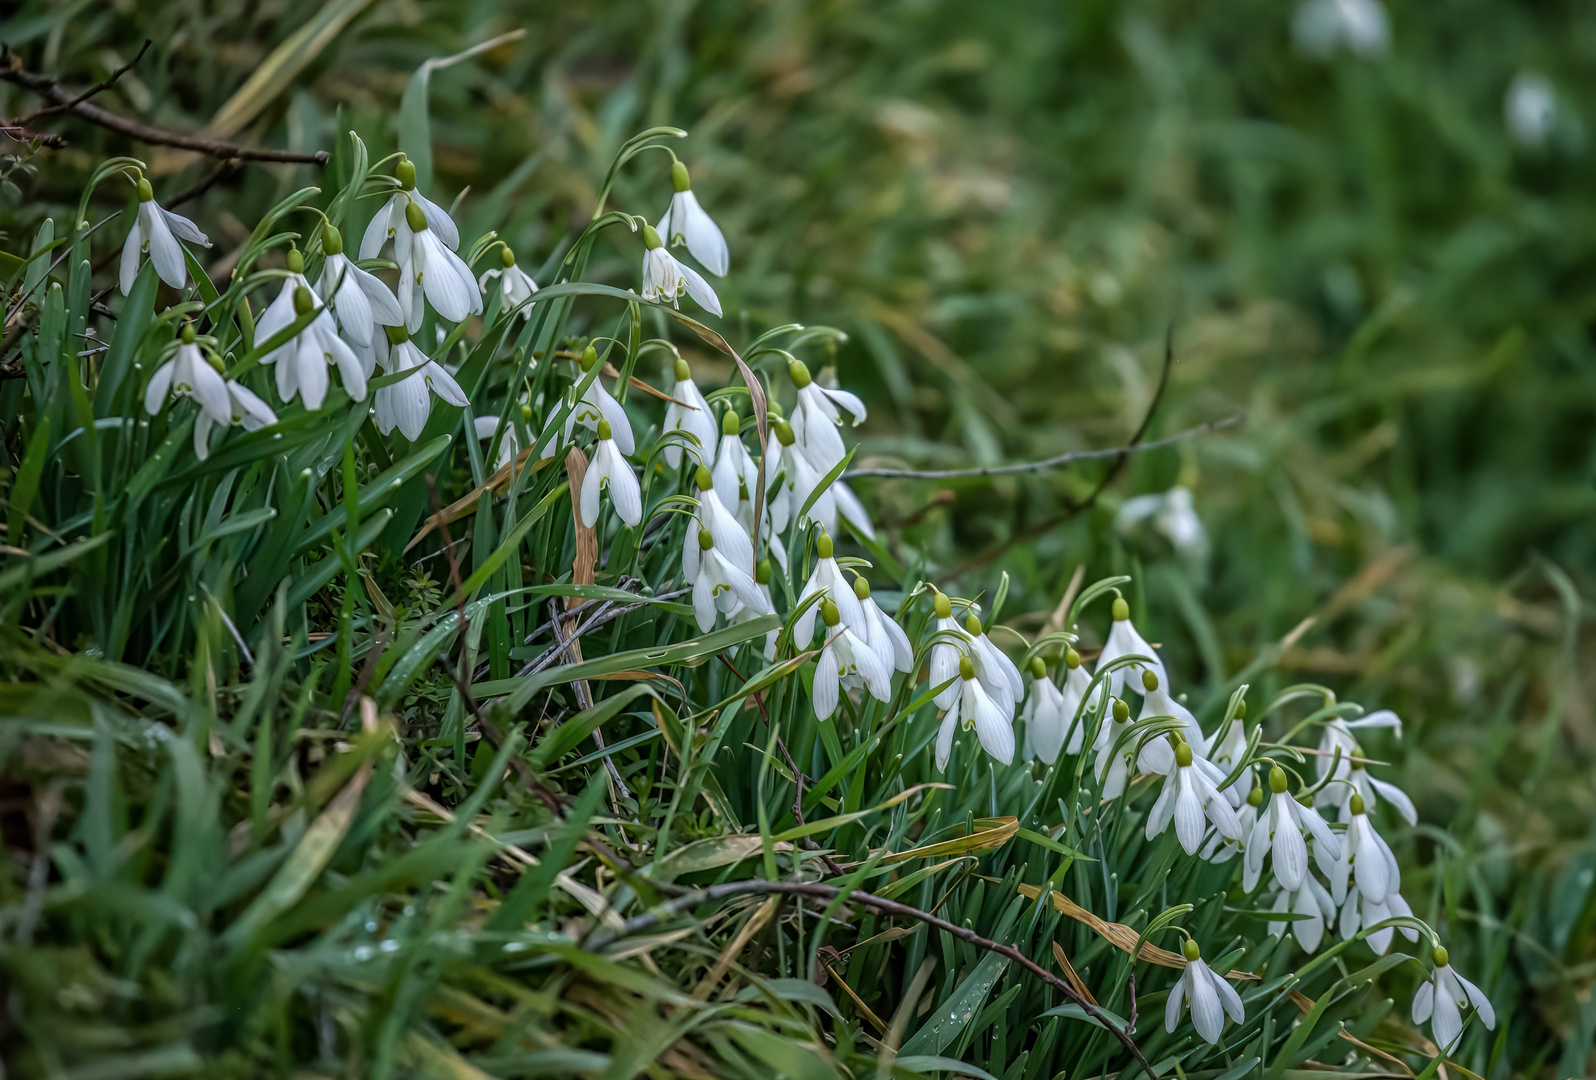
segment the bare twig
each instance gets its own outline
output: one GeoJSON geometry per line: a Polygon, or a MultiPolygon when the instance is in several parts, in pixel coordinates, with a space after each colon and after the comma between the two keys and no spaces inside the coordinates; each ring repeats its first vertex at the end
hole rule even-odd
{"type": "Polygon", "coordinates": [[[254,148],[203,137],[183,134],[141,123],[112,112],[64,89],[52,78],[23,69],[18,58],[7,53],[0,56],[0,78],[30,90],[55,103],[62,111],[147,144],[167,146],[196,152],[219,158],[286,163],[324,164],[330,156],[326,151],[303,153],[263,148],[254,148]]]}
{"type": "MultiPolygon", "coordinates": [[[[969,943],[980,949],[1002,955],[1056,989],[1114,1035],[1150,1076],[1154,1075],[1151,1065],[1143,1055],[1129,1032],[1114,1023],[1067,982],[1040,966],[1015,947],[984,938],[973,931],[911,906],[856,890],[846,893],[846,900],[886,915],[917,920],[969,943]]],[[[627,921],[622,931],[600,930],[590,937],[583,947],[590,952],[599,952],[621,937],[639,933],[667,919],[707,902],[742,894],[791,895],[829,902],[843,895],[843,889],[817,883],[752,879],[704,887],[664,902],[627,921]]]]}
{"type": "Polygon", "coordinates": [[[128,71],[132,69],[143,57],[152,43],[147,37],[133,60],[115,70],[104,80],[72,99],[49,106],[17,119],[15,123],[26,125],[42,117],[61,111],[71,111],[89,98],[110,88],[128,71]]]}

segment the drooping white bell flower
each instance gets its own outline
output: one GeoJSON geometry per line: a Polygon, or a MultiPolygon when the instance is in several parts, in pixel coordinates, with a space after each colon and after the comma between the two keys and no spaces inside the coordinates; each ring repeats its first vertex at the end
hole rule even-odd
{"type": "Polygon", "coordinates": [[[459,245],[458,229],[446,211],[420,193],[416,188],[415,165],[402,155],[394,170],[398,187],[373,218],[362,238],[359,254],[362,260],[377,257],[388,239],[395,242],[395,263],[403,264],[408,258],[408,248],[413,231],[407,213],[408,207],[412,202],[419,206],[429,227],[449,250],[457,250],[459,245]]]}
{"type": "MultiPolygon", "coordinates": [[[[1236,714],[1210,739],[1207,756],[1220,771],[1228,776],[1241,764],[1247,752],[1248,741],[1245,723],[1246,705],[1243,701],[1238,703],[1236,714]]],[[[1245,769],[1225,793],[1234,806],[1239,806],[1253,792],[1254,778],[1252,769],[1245,769]]]]}
{"type": "MultiPolygon", "coordinates": [[[[519,454],[521,447],[521,438],[518,426],[512,421],[508,426],[499,444],[499,450],[494,465],[495,470],[502,468],[513,460],[519,454]]],[[[499,421],[497,416],[479,416],[474,419],[474,429],[477,439],[484,441],[491,440],[499,430],[499,421]]],[[[521,423],[529,423],[533,417],[533,409],[529,403],[523,402],[520,406],[521,423]]]]}
{"type": "Polygon", "coordinates": [[[646,301],[668,303],[679,308],[678,296],[686,294],[706,310],[717,316],[722,314],[721,305],[714,291],[698,273],[676,260],[662,244],[659,234],[652,226],[643,225],[645,249],[642,266],[642,296],[646,301]]]}
{"type": "Polygon", "coordinates": [[[1238,842],[1242,840],[1241,825],[1233,809],[1206,772],[1198,764],[1191,744],[1181,741],[1171,746],[1171,769],[1167,774],[1160,794],[1148,816],[1145,833],[1148,841],[1163,833],[1173,820],[1178,840],[1188,855],[1195,855],[1201,846],[1210,821],[1220,835],[1238,842]]]}
{"type": "Polygon", "coordinates": [[[709,271],[718,276],[725,276],[729,267],[729,254],[725,239],[717,225],[702,208],[691,189],[689,173],[685,165],[677,160],[672,167],[672,179],[675,192],[667,210],[659,219],[658,230],[669,246],[685,245],[694,258],[709,271]]]}
{"type": "Polygon", "coordinates": [[[305,279],[303,257],[297,249],[291,249],[286,258],[287,274],[276,298],[269,304],[256,324],[256,342],[265,342],[308,313],[318,312],[311,322],[288,341],[261,357],[262,365],[275,365],[277,391],[284,402],[302,394],[306,407],[314,412],[323,405],[329,385],[328,364],[337,366],[345,389],[353,400],[365,400],[367,388],[365,364],[341,337],[330,312],[305,279]]]}
{"type": "MultiPolygon", "coordinates": [[[[1317,778],[1322,782],[1334,763],[1334,782],[1348,779],[1351,765],[1347,760],[1358,747],[1357,731],[1375,729],[1394,729],[1400,738],[1402,724],[1396,713],[1388,709],[1374,711],[1353,721],[1337,717],[1327,722],[1322,729],[1319,747],[1320,753],[1315,762],[1317,778]]],[[[1319,805],[1342,805],[1346,798],[1333,791],[1338,785],[1333,782],[1321,786],[1317,799],[1319,805]]]]}
{"type": "MultiPolygon", "coordinates": [[[[850,627],[862,627],[865,622],[864,612],[857,596],[844,577],[841,569],[833,557],[834,547],[831,537],[823,534],[817,540],[817,560],[805,585],[798,595],[800,603],[817,594],[830,599],[837,606],[842,622],[850,627]]],[[[818,600],[800,615],[794,625],[793,640],[799,648],[807,647],[813,639],[815,622],[819,604],[818,600]]]]}
{"type": "Polygon", "coordinates": [[[961,669],[961,663],[966,657],[967,634],[952,616],[951,600],[939,591],[933,597],[933,611],[935,622],[932,628],[935,638],[930,647],[930,683],[933,687],[954,680],[935,696],[937,709],[952,710],[961,690],[957,678],[961,669]]]}
{"type": "Polygon", "coordinates": [[[976,664],[984,685],[992,699],[1012,718],[1024,693],[1024,685],[1017,667],[1011,659],[990,641],[973,606],[965,614],[964,626],[976,664]]]}
{"type": "Polygon", "coordinates": [[[127,296],[136,281],[141,253],[147,251],[160,280],[180,291],[185,285],[189,274],[179,239],[210,248],[208,238],[187,218],[164,209],[155,201],[151,183],[140,175],[135,184],[139,205],[134,223],[128,232],[121,255],[119,270],[119,288],[127,296]]]}
{"type": "Polygon", "coordinates": [[[1374,56],[1385,52],[1389,39],[1389,26],[1387,14],[1380,0],[1305,0],[1298,7],[1293,20],[1293,37],[1299,51],[1310,57],[1325,59],[1342,50],[1361,56],[1374,56]]]}
{"type": "Polygon", "coordinates": [[[1199,948],[1194,940],[1188,939],[1184,947],[1186,967],[1170,992],[1165,1011],[1166,1031],[1173,1032],[1178,1025],[1183,1003],[1189,1006],[1192,1023],[1199,1036],[1211,1044],[1217,1043],[1223,1031],[1226,1014],[1238,1025],[1245,1020],[1244,1009],[1238,993],[1226,980],[1213,971],[1202,961],[1199,948]]]}
{"type": "Polygon", "coordinates": [[[501,248],[501,267],[492,268],[483,273],[478,280],[479,289],[486,295],[491,280],[498,279],[501,283],[501,311],[507,312],[515,310],[518,317],[524,320],[530,319],[534,305],[523,303],[539,290],[534,279],[516,265],[516,258],[513,251],[507,244],[501,248]]]}
{"type": "Polygon", "coordinates": [[[875,532],[864,504],[852,490],[847,483],[839,478],[833,482],[829,492],[833,497],[837,513],[845,520],[854,531],[866,539],[875,540],[875,532]]]}
{"type": "Polygon", "coordinates": [[[629,526],[640,524],[642,509],[640,487],[633,469],[616,447],[609,422],[601,419],[598,423],[598,439],[592,461],[585,474],[580,495],[580,519],[583,527],[592,528],[597,524],[601,491],[607,487],[616,514],[629,526]]]}
{"type": "Polygon", "coordinates": [[[1314,953],[1322,943],[1326,924],[1335,915],[1335,906],[1329,892],[1310,871],[1304,878],[1302,885],[1297,890],[1279,889],[1270,908],[1274,912],[1301,916],[1293,920],[1271,921],[1268,925],[1268,933],[1282,936],[1288,929],[1299,946],[1309,953],[1314,953]]]}
{"type": "Polygon", "coordinates": [[[374,396],[375,419],[379,430],[388,435],[396,426],[407,439],[414,441],[420,437],[431,412],[433,394],[456,408],[468,405],[468,397],[451,374],[440,365],[426,357],[414,343],[403,326],[386,326],[378,351],[378,362],[387,374],[420,370],[390,385],[379,387],[374,396]]]}
{"type": "Polygon", "coordinates": [[[824,626],[825,643],[818,658],[812,685],[812,703],[818,720],[827,720],[835,712],[842,692],[854,688],[862,687],[878,700],[885,702],[891,697],[891,673],[874,650],[849,627],[842,624],[839,609],[829,597],[817,604],[824,626]]]}
{"type": "Polygon", "coordinates": [[[1094,763],[1094,774],[1102,788],[1102,798],[1106,800],[1116,799],[1124,792],[1136,754],[1135,739],[1127,739],[1121,746],[1121,737],[1131,725],[1129,707],[1125,700],[1112,699],[1111,719],[1101,725],[1094,747],[1097,753],[1094,763]]]}
{"type": "Polygon", "coordinates": [[[411,235],[407,248],[399,260],[400,280],[398,299],[408,330],[413,333],[420,329],[425,313],[424,297],[442,319],[452,323],[460,323],[473,314],[481,314],[484,309],[481,291],[467,264],[443,242],[438,233],[432,229],[422,207],[413,201],[404,211],[411,235]]]}
{"type": "Polygon", "coordinates": [[[198,404],[202,412],[214,423],[227,424],[232,423],[232,408],[224,376],[197,343],[197,336],[192,323],[184,322],[177,348],[172,357],[155,370],[146,389],[144,406],[150,415],[157,415],[169,394],[191,397],[198,404]]]}
{"type": "Polygon", "coordinates": [[[1242,845],[1251,834],[1256,825],[1264,794],[1261,788],[1253,786],[1236,811],[1237,819],[1241,829],[1243,841],[1239,843],[1221,835],[1216,831],[1211,832],[1199,854],[1200,858],[1213,863],[1225,863],[1241,852],[1242,845]]]}
{"type": "MultiPolygon", "coordinates": [[[[672,400],[667,406],[663,426],[663,433],[681,430],[691,434],[698,440],[698,447],[689,447],[689,452],[700,464],[707,464],[715,459],[716,429],[713,413],[704,396],[693,380],[688,362],[678,356],[674,365],[675,382],[670,392],[672,400]]],[[[674,470],[681,464],[682,446],[673,444],[666,446],[662,454],[668,467],[674,470]]]]}
{"type": "MultiPolygon", "coordinates": [[[[709,470],[701,465],[696,472],[697,506],[692,519],[697,526],[709,530],[718,555],[751,579],[755,569],[754,551],[750,537],[716,495],[709,470]]],[[[690,584],[695,580],[689,542],[684,551],[683,571],[685,580],[690,584]]]]}
{"type": "Polygon", "coordinates": [[[701,632],[708,632],[715,624],[717,611],[730,616],[741,607],[757,610],[764,606],[764,598],[752,576],[724,554],[709,527],[700,526],[695,535],[691,530],[684,546],[684,570],[686,578],[692,585],[693,604],[697,623],[701,632]]]}
{"type": "MultiPolygon", "coordinates": [[[[1375,926],[1395,916],[1411,916],[1411,909],[1398,890],[1391,889],[1384,902],[1375,902],[1365,895],[1354,883],[1348,891],[1339,921],[1339,932],[1344,939],[1351,939],[1362,929],[1375,926]]],[[[1395,928],[1385,927],[1368,933],[1365,940],[1377,954],[1385,955],[1391,947],[1395,928]]],[[[1417,942],[1419,937],[1417,929],[1404,925],[1399,929],[1410,941],[1417,942]]]]}
{"type": "MultiPolygon", "coordinates": [[[[1371,810],[1383,800],[1397,810],[1398,814],[1410,825],[1417,824],[1416,808],[1407,794],[1394,784],[1371,776],[1361,761],[1351,761],[1345,783],[1326,785],[1330,789],[1336,789],[1337,793],[1330,801],[1339,807],[1341,821],[1347,821],[1349,816],[1348,805],[1353,794],[1361,796],[1366,807],[1371,810]]],[[[1353,757],[1361,757],[1361,750],[1354,746],[1353,757]]]]}
{"type": "MultiPolygon", "coordinates": [[[[552,422],[559,410],[550,413],[550,424],[540,437],[536,453],[539,459],[552,456],[558,448],[569,442],[576,424],[596,432],[599,420],[609,421],[617,448],[628,458],[635,452],[635,441],[632,428],[625,409],[602,384],[601,378],[594,377],[567,415],[561,428],[556,429],[552,422]]],[[[580,362],[584,376],[592,372],[599,363],[596,349],[591,344],[584,349],[580,362]]]]}
{"type": "Polygon", "coordinates": [[[1097,671],[1103,671],[1114,661],[1124,656],[1137,655],[1149,658],[1151,663],[1139,662],[1113,670],[1110,676],[1110,693],[1121,697],[1127,685],[1141,689],[1141,672],[1150,670],[1157,676],[1159,685],[1168,688],[1169,682],[1163,663],[1156,650],[1149,645],[1130,621],[1129,604],[1121,598],[1116,598],[1112,605],[1112,626],[1097,663],[1097,671]],[[1127,682],[1133,675],[1135,681],[1127,682]]]}
{"type": "Polygon", "coordinates": [[[878,657],[888,671],[911,672],[913,665],[913,652],[905,632],[901,626],[884,612],[872,597],[868,581],[861,575],[854,578],[853,589],[863,614],[862,628],[852,627],[878,657]]]}
{"type": "MultiPolygon", "coordinates": [[[[770,442],[771,455],[766,467],[767,501],[773,534],[778,536],[784,533],[823,478],[801,447],[797,445],[794,431],[785,419],[778,419],[771,425],[775,438],[770,442]]],[[[810,508],[809,519],[829,533],[829,523],[835,523],[835,505],[832,487],[820,491],[810,508]]],[[[786,564],[785,551],[779,557],[785,570],[786,564]]]]}
{"type": "MultiPolygon", "coordinates": [[[[772,562],[765,558],[756,565],[754,578],[756,586],[763,600],[763,605],[755,607],[746,604],[739,598],[734,608],[728,615],[728,623],[733,625],[758,618],[775,610],[770,585],[773,574],[772,562]]],[[[766,633],[762,652],[767,664],[775,661],[780,630],[772,629],[766,633]]]]}
{"type": "Polygon", "coordinates": [[[1473,983],[1455,971],[1449,964],[1448,951],[1438,945],[1433,952],[1434,969],[1430,978],[1419,986],[1413,1002],[1411,1015],[1415,1024],[1431,1021],[1434,1040],[1443,1053],[1450,1054],[1457,1048],[1463,1029],[1463,1009],[1472,1006],[1487,1030],[1494,1030],[1496,1019],[1494,1009],[1488,997],[1473,983]]]}
{"type": "Polygon", "coordinates": [[[1275,875],[1281,886],[1292,891],[1299,889],[1308,871],[1308,853],[1304,832],[1314,840],[1314,852],[1322,867],[1333,874],[1332,861],[1342,859],[1342,844],[1319,814],[1310,807],[1304,806],[1287,792],[1287,776],[1278,765],[1270,769],[1269,784],[1271,793],[1246,843],[1243,881],[1244,889],[1251,892],[1261,876],[1265,857],[1271,855],[1275,875]]]}
{"type": "MultiPolygon", "coordinates": [[[[1016,682],[1019,674],[1010,660],[986,641],[973,605],[966,605],[966,617],[962,622],[953,617],[951,600],[939,591],[933,598],[935,619],[930,658],[931,685],[939,686],[956,676],[961,658],[968,657],[987,696],[1012,720],[1023,687],[1010,680],[1009,669],[1013,669],[1016,682]],[[984,644],[984,648],[977,645],[977,636],[984,644]]],[[[952,709],[959,690],[956,680],[935,697],[938,709],[952,709]]]]}
{"type": "Polygon", "coordinates": [[[1133,534],[1143,522],[1151,522],[1153,528],[1167,539],[1177,554],[1194,563],[1205,562],[1208,552],[1208,537],[1201,518],[1196,513],[1191,492],[1183,486],[1176,486],[1163,493],[1136,496],[1123,503],[1115,517],[1115,530],[1123,535],[1133,534]]]}
{"type": "Polygon", "coordinates": [[[1400,890],[1400,868],[1389,846],[1373,827],[1366,814],[1362,796],[1354,795],[1349,801],[1350,816],[1347,830],[1335,855],[1335,863],[1328,868],[1332,895],[1338,905],[1346,900],[1349,879],[1354,880],[1365,898],[1376,904],[1386,903],[1389,896],[1400,890]]]}
{"type": "Polygon", "coordinates": [[[1064,714],[1064,694],[1048,675],[1045,661],[1037,655],[1029,662],[1030,688],[1021,713],[1026,725],[1022,755],[1027,758],[1035,758],[1049,765],[1055,764],[1064,745],[1067,724],[1074,714],[1067,718],[1064,714]]]}
{"type": "Polygon", "coordinates": [[[792,423],[798,442],[813,465],[824,475],[842,461],[846,452],[839,430],[841,420],[838,405],[852,417],[854,427],[866,419],[866,408],[861,399],[846,391],[822,387],[814,381],[806,365],[802,361],[794,360],[789,363],[789,375],[798,394],[792,423]]]}
{"type": "MultiPolygon", "coordinates": [[[[719,445],[713,456],[712,476],[716,493],[727,507],[737,507],[741,499],[758,488],[758,466],[745,447],[740,434],[740,420],[735,410],[728,410],[722,418],[719,445]]],[[[745,524],[751,528],[751,520],[745,524]]]]}
{"type": "Polygon", "coordinates": [[[344,252],[340,230],[326,224],[321,232],[325,259],[317,290],[322,300],[331,308],[342,333],[358,346],[371,347],[380,327],[403,326],[405,319],[397,300],[386,284],[348,259],[344,252]]]}
{"type": "Polygon", "coordinates": [[[976,675],[975,666],[969,655],[959,660],[958,694],[954,708],[948,710],[940,727],[935,750],[936,764],[939,772],[945,770],[951,752],[954,735],[960,726],[965,730],[975,729],[980,744],[991,757],[1005,765],[1012,763],[1015,748],[1011,713],[1005,713],[988,695],[976,675]]]}
{"type": "MultiPolygon", "coordinates": [[[[1169,695],[1158,675],[1150,670],[1142,670],[1141,681],[1145,696],[1138,721],[1157,716],[1171,716],[1181,724],[1178,729],[1183,740],[1192,746],[1198,756],[1206,759],[1208,743],[1194,715],[1169,695]]],[[[1144,746],[1138,759],[1138,768],[1144,772],[1167,774],[1173,766],[1173,748],[1167,739],[1153,739],[1144,746]]]]}
{"type": "MultiPolygon", "coordinates": [[[[276,415],[262,399],[246,387],[234,380],[227,380],[226,387],[231,404],[230,422],[240,424],[248,431],[255,431],[278,422],[276,415]]],[[[202,409],[196,417],[193,435],[193,442],[196,455],[201,461],[208,458],[210,436],[214,426],[219,426],[209,412],[202,409]]]]}
{"type": "Polygon", "coordinates": [[[1060,710],[1066,730],[1065,753],[1075,754],[1081,751],[1088,726],[1088,716],[1082,705],[1091,684],[1091,675],[1085,667],[1078,653],[1072,648],[1066,650],[1064,658],[1065,677],[1061,692],[1060,710]]]}

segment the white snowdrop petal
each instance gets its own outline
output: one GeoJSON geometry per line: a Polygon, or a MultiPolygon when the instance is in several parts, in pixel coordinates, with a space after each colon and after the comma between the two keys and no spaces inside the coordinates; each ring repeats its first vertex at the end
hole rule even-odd
{"type": "Polygon", "coordinates": [[[146,202],[140,208],[140,221],[145,231],[151,259],[161,280],[175,289],[183,289],[187,279],[187,269],[181,247],[164,218],[156,213],[146,213],[146,209],[154,206],[153,202],[146,202]]]}
{"type": "Polygon", "coordinates": [[[1432,1013],[1435,987],[1432,981],[1428,980],[1420,984],[1415,993],[1411,1010],[1411,1018],[1416,1025],[1429,1020],[1432,1013]]]}
{"type": "Polygon", "coordinates": [[[120,258],[119,273],[119,287],[123,295],[128,295],[136,281],[143,242],[143,232],[136,218],[127,235],[120,258]]]}
{"type": "Polygon", "coordinates": [[[818,659],[812,685],[812,700],[817,718],[821,720],[829,719],[837,707],[840,697],[840,682],[838,664],[834,646],[824,649],[818,659]]]}
{"type": "Polygon", "coordinates": [[[207,247],[212,246],[205,234],[188,218],[157,206],[157,211],[164,220],[171,232],[179,239],[207,247]]]}

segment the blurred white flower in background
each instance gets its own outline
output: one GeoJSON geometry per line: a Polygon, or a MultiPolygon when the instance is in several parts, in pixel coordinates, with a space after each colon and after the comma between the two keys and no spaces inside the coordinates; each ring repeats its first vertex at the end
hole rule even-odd
{"type": "Polygon", "coordinates": [[[1314,58],[1327,58],[1341,50],[1363,56],[1375,56],[1385,53],[1389,44],[1389,20],[1383,5],[1377,0],[1306,0],[1296,9],[1292,29],[1294,42],[1301,53],[1314,58]]]}
{"type": "Polygon", "coordinates": [[[1123,503],[1115,517],[1115,529],[1123,536],[1133,535],[1146,523],[1167,540],[1181,557],[1198,564],[1206,561],[1209,549],[1208,537],[1202,521],[1196,512],[1191,492],[1183,486],[1176,486],[1163,493],[1136,496],[1123,503]]]}
{"type": "Polygon", "coordinates": [[[1558,105],[1557,94],[1548,80],[1535,72],[1520,72],[1511,82],[1504,101],[1504,118],[1509,133],[1515,144],[1528,149],[1539,149],[1545,146],[1556,124],[1558,105]]]}

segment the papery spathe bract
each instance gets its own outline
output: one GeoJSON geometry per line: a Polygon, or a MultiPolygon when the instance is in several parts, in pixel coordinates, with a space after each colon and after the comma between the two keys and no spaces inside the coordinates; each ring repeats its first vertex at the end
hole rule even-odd
{"type": "Polygon", "coordinates": [[[1113,670],[1110,676],[1110,693],[1121,697],[1127,685],[1141,690],[1141,673],[1148,670],[1158,677],[1158,685],[1168,688],[1169,681],[1161,659],[1156,650],[1149,645],[1131,622],[1128,603],[1121,598],[1115,598],[1112,607],[1112,626],[1096,665],[1099,671],[1109,670],[1109,665],[1123,657],[1133,655],[1148,658],[1113,670]]]}
{"type": "Polygon", "coordinates": [[[714,291],[698,273],[676,260],[662,244],[658,234],[653,227],[645,225],[643,229],[645,248],[642,266],[642,296],[646,301],[669,303],[674,307],[679,307],[678,297],[684,294],[690,297],[706,310],[717,316],[722,314],[721,305],[714,291]]]}
{"type": "Polygon", "coordinates": [[[1183,1003],[1189,1007],[1192,1023],[1199,1036],[1209,1043],[1217,1043],[1223,1031],[1225,1015],[1238,1024],[1245,1020],[1244,1009],[1238,993],[1228,982],[1210,969],[1202,960],[1196,942],[1188,939],[1185,946],[1186,967],[1171,991],[1166,1002],[1165,1017],[1166,1031],[1173,1032],[1178,1025],[1183,1003]]]}
{"type": "Polygon", "coordinates": [[[708,270],[718,276],[725,276],[729,268],[729,254],[726,242],[720,229],[700,205],[691,188],[688,170],[682,162],[675,161],[672,168],[672,178],[675,191],[667,210],[659,219],[657,230],[667,245],[674,246],[684,244],[695,259],[708,270]]]}
{"type": "Polygon", "coordinates": [[[635,526],[640,523],[642,510],[640,487],[632,467],[619,452],[613,439],[610,424],[605,420],[600,420],[598,426],[598,441],[581,485],[579,521],[585,528],[596,526],[599,512],[601,491],[608,490],[616,514],[627,525],[635,526]]]}
{"type": "Polygon", "coordinates": [[[1496,1016],[1489,998],[1473,983],[1450,967],[1446,948],[1437,946],[1433,952],[1434,969],[1429,979],[1419,986],[1413,1002],[1411,1014],[1415,1025],[1430,1020],[1435,1041],[1443,1054],[1450,1054],[1457,1048],[1463,1029],[1463,1010],[1472,1007],[1487,1030],[1495,1029],[1496,1016]]]}
{"type": "Polygon", "coordinates": [[[959,692],[954,707],[944,716],[936,742],[935,757],[938,770],[944,772],[951,753],[954,736],[960,725],[965,730],[974,730],[981,746],[989,755],[1005,766],[1012,762],[1015,747],[1011,713],[1007,713],[990,698],[976,676],[974,663],[966,656],[961,659],[958,684],[959,692]]]}
{"type": "Polygon", "coordinates": [[[379,345],[378,362],[387,374],[414,372],[396,382],[379,388],[375,393],[374,408],[376,423],[382,433],[389,434],[396,426],[407,439],[414,441],[420,438],[431,412],[433,395],[456,407],[467,406],[468,398],[453,376],[440,365],[426,357],[414,343],[402,326],[388,326],[379,345]]]}
{"type": "Polygon", "coordinates": [[[875,651],[848,626],[842,625],[839,611],[835,603],[828,597],[818,603],[825,641],[818,658],[812,685],[812,702],[817,719],[828,720],[837,708],[842,691],[863,686],[876,700],[889,701],[891,694],[890,671],[875,651]]]}
{"type": "Polygon", "coordinates": [[[188,278],[187,266],[179,239],[210,248],[208,238],[187,218],[164,209],[155,201],[151,184],[146,178],[138,176],[135,187],[139,204],[134,223],[130,228],[123,246],[119,268],[119,287],[124,296],[130,292],[137,278],[140,255],[147,251],[160,280],[175,289],[183,290],[188,278]]]}

